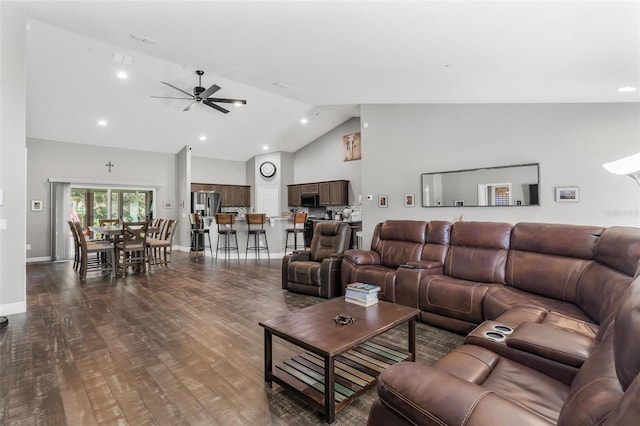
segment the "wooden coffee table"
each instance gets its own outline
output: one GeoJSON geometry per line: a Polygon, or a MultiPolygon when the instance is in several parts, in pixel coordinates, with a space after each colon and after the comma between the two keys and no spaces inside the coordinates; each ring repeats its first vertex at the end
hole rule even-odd
{"type": "Polygon", "coordinates": [[[376,383],[378,375],[388,366],[400,361],[415,360],[415,322],[419,313],[418,309],[383,301],[368,308],[346,302],[342,297],[282,315],[260,323],[264,330],[265,382],[269,385],[274,382],[292,391],[304,399],[314,408],[324,413],[325,421],[331,423],[335,422],[335,413],[376,383]],[[272,338],[273,334],[308,351],[272,367],[272,338]],[[408,351],[370,340],[404,322],[408,323],[408,351]],[[355,324],[339,325],[333,319],[340,313],[356,318],[355,324]]]}

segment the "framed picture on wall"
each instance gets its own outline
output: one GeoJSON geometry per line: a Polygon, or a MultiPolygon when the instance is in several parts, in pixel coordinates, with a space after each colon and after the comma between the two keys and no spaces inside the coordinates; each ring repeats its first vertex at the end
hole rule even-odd
{"type": "Polygon", "coordinates": [[[388,199],[387,195],[379,195],[378,200],[378,207],[383,208],[387,208],[388,206],[388,199]]]}
{"type": "Polygon", "coordinates": [[[348,161],[361,160],[361,133],[357,132],[343,136],[343,141],[344,161],[348,161]]]}
{"type": "Polygon", "coordinates": [[[415,194],[411,193],[406,193],[404,196],[404,206],[407,207],[414,207],[415,205],[415,194]]]}
{"type": "Polygon", "coordinates": [[[580,201],[580,191],[579,187],[575,186],[569,187],[555,187],[555,201],[559,203],[563,203],[578,202],[580,201]]]}
{"type": "Polygon", "coordinates": [[[42,200],[31,200],[31,211],[42,211],[43,209],[43,207],[42,200]]]}
{"type": "Polygon", "coordinates": [[[169,209],[173,208],[173,202],[171,201],[163,201],[163,208],[165,209],[169,209]]]}

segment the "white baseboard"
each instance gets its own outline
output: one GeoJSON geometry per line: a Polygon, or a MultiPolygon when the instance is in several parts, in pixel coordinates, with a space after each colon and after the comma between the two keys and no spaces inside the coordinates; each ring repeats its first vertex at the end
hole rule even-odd
{"type": "Polygon", "coordinates": [[[24,302],[19,302],[7,304],[0,305],[0,315],[10,315],[22,313],[26,312],[26,301],[22,301],[24,302]]]}
{"type": "Polygon", "coordinates": [[[46,262],[50,262],[52,260],[50,256],[46,256],[44,257],[36,257],[28,258],[26,259],[26,263],[46,262]]]}

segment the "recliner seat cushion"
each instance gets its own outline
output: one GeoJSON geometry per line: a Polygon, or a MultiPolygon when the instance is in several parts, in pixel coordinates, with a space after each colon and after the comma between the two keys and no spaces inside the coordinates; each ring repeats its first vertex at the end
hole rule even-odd
{"type": "Polygon", "coordinates": [[[477,324],[481,323],[484,319],[484,315],[482,307],[482,302],[490,285],[471,281],[461,280],[441,275],[423,277],[419,287],[419,307],[421,310],[438,314],[477,324]]]}
{"type": "Polygon", "coordinates": [[[321,262],[311,261],[297,261],[289,264],[289,267],[287,272],[288,276],[287,277],[289,282],[293,283],[317,286],[321,286],[321,262]]]}

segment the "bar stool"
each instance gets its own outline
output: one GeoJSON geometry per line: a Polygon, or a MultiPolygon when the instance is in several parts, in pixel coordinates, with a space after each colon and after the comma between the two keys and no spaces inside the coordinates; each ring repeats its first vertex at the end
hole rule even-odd
{"type": "Polygon", "coordinates": [[[219,213],[215,215],[215,219],[218,231],[218,235],[216,249],[216,261],[218,257],[218,251],[221,250],[225,253],[225,259],[230,258],[230,252],[236,250],[239,259],[239,254],[237,238],[237,233],[233,226],[235,223],[235,214],[225,213],[219,213]],[[224,238],[224,245],[220,248],[220,237],[224,238]],[[231,236],[235,241],[235,246],[231,246],[231,236]]]}
{"type": "Polygon", "coordinates": [[[260,250],[266,250],[270,261],[270,256],[266,234],[266,230],[263,228],[266,221],[266,214],[262,213],[246,213],[246,219],[248,230],[247,240],[245,254],[245,261],[247,258],[249,248],[250,249],[255,251],[258,261],[260,258],[260,250]],[[260,243],[260,236],[264,237],[264,247],[260,243]],[[249,242],[253,237],[253,245],[249,247],[249,242]]]}
{"type": "Polygon", "coordinates": [[[301,234],[302,239],[303,243],[303,248],[307,248],[304,241],[304,226],[307,217],[307,213],[294,213],[292,217],[293,227],[286,229],[285,248],[285,256],[288,248],[292,248],[293,250],[297,250],[298,246],[297,242],[298,240],[298,234],[301,234]],[[293,245],[289,244],[289,237],[292,233],[294,241],[293,245]]]}
{"type": "Polygon", "coordinates": [[[210,230],[201,225],[200,216],[198,213],[191,213],[189,217],[191,226],[191,246],[189,254],[189,257],[191,257],[191,253],[195,251],[196,261],[199,257],[200,245],[202,240],[203,259],[205,256],[206,243],[204,237],[206,235],[209,241],[209,247],[212,258],[213,255],[210,237],[210,230]]]}

